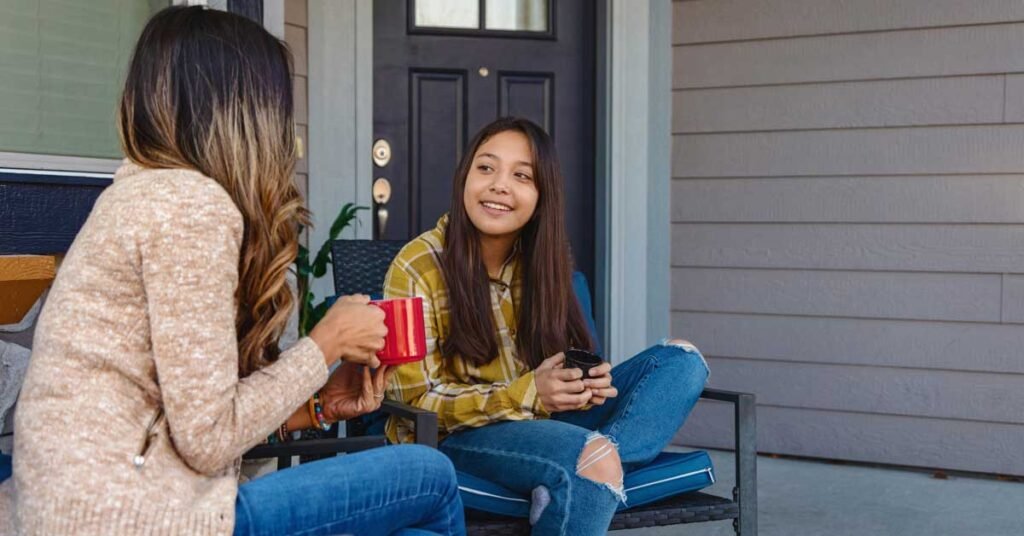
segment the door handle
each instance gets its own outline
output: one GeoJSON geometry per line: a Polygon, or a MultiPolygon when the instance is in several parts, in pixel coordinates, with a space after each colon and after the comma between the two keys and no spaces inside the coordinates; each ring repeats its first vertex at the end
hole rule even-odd
{"type": "Polygon", "coordinates": [[[376,239],[380,239],[384,235],[388,219],[388,211],[386,207],[391,197],[391,186],[389,180],[381,176],[374,181],[372,189],[372,194],[376,208],[377,227],[376,230],[376,239]]]}

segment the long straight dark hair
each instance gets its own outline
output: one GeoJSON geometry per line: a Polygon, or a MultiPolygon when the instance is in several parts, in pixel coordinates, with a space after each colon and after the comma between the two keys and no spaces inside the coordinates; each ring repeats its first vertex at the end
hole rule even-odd
{"type": "Polygon", "coordinates": [[[240,376],[245,376],[278,358],[277,344],[295,302],[286,283],[286,273],[298,254],[298,225],[308,223],[308,214],[292,177],[296,155],[291,78],[291,56],[286,46],[254,22],[237,15],[200,7],[170,7],[156,14],[145,27],[130,62],[118,113],[118,125],[122,148],[130,160],[149,169],[183,168],[196,170],[218,182],[230,196],[243,216],[244,232],[240,255],[236,310],[240,376]]]}
{"type": "Polygon", "coordinates": [[[593,350],[593,343],[571,282],[573,266],[564,218],[563,181],[554,144],[546,132],[533,122],[520,118],[500,118],[481,129],[469,144],[455,173],[449,219],[441,262],[450,302],[450,329],[442,344],[442,353],[447,360],[458,356],[478,366],[488,363],[498,356],[499,346],[489,291],[490,280],[482,258],[480,234],[469,218],[464,203],[464,190],[476,153],[482,144],[497,134],[508,131],[520,132],[528,139],[532,153],[534,182],[539,194],[535,213],[519,234],[519,269],[522,279],[522,297],[517,309],[516,345],[519,358],[533,370],[546,358],[572,347],[593,350]]]}

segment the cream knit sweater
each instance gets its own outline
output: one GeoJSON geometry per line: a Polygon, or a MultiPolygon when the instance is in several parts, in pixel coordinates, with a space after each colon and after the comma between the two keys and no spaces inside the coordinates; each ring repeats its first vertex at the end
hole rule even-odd
{"type": "Polygon", "coordinates": [[[114,183],[102,194],[63,263],[38,324],[28,374],[19,400],[15,435],[14,478],[5,483],[8,496],[16,488],[15,519],[21,534],[231,534],[237,489],[236,464],[242,454],[273,431],[328,378],[323,354],[311,339],[302,339],[275,363],[240,381],[235,323],[235,296],[243,221],[231,199],[216,182],[196,172],[184,170],[150,170],[126,163],[116,174],[114,183]],[[135,466],[150,427],[154,435],[142,466],[135,466]]]}

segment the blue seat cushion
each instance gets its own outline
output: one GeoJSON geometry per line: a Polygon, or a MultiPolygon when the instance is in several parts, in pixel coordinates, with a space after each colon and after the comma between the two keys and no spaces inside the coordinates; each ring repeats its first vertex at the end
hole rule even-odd
{"type": "Polygon", "coordinates": [[[619,506],[619,510],[642,506],[672,496],[705,488],[715,482],[713,464],[706,451],[694,451],[686,453],[663,452],[650,463],[627,473],[625,477],[625,488],[628,504],[619,506]]]}
{"type": "MultiPolygon", "coordinates": [[[[642,506],[672,496],[705,488],[714,483],[713,468],[710,458],[704,450],[685,453],[662,453],[650,463],[627,473],[623,482],[629,503],[619,505],[619,510],[642,506]]],[[[461,497],[466,508],[514,517],[529,517],[530,496],[517,493],[490,481],[459,471],[457,476],[461,497]]]]}
{"type": "Polygon", "coordinates": [[[7,479],[12,475],[12,458],[9,456],[0,453],[0,483],[7,479]]]}

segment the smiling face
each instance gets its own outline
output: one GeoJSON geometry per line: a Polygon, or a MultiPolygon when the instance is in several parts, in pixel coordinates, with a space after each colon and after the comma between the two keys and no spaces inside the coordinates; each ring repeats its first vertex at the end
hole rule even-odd
{"type": "Polygon", "coordinates": [[[480,145],[476,152],[466,179],[463,198],[467,214],[474,227],[486,238],[514,238],[531,219],[537,206],[539,195],[535,180],[532,150],[528,139],[523,133],[513,130],[497,133],[480,145]]]}

